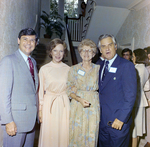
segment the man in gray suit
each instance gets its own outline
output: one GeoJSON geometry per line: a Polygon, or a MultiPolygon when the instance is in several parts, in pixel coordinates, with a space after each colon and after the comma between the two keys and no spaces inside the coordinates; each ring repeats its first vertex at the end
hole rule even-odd
{"type": "Polygon", "coordinates": [[[30,28],[25,29],[21,30],[18,36],[18,40],[19,48],[14,54],[6,56],[1,60],[0,65],[0,119],[0,123],[4,131],[3,142],[3,147],[33,147],[34,141],[35,130],[34,130],[37,113],[37,109],[38,105],[37,100],[38,78],[37,73],[36,62],[30,55],[33,50],[34,50],[37,43],[38,38],[36,32],[30,28]]]}
{"type": "Polygon", "coordinates": [[[1,124],[0,127],[0,147],[4,146],[3,145],[3,131],[1,127],[1,124]]]}

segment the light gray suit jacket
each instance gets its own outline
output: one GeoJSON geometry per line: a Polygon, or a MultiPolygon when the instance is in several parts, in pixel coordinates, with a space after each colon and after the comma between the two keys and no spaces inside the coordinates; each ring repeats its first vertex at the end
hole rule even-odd
{"type": "Polygon", "coordinates": [[[16,123],[17,127],[17,132],[28,132],[32,130],[35,124],[37,113],[38,102],[37,98],[38,80],[36,64],[36,62],[33,58],[31,59],[33,63],[34,67],[34,69],[35,85],[34,83],[29,69],[23,58],[20,53],[18,49],[14,54],[5,57],[1,60],[0,65],[0,122],[3,126],[4,125],[13,121],[16,123]]]}

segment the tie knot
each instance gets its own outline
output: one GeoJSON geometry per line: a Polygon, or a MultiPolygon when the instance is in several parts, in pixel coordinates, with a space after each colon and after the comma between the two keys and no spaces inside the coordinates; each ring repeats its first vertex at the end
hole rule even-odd
{"type": "Polygon", "coordinates": [[[32,58],[28,57],[28,60],[31,61],[31,59],[32,58]]]}
{"type": "Polygon", "coordinates": [[[105,65],[108,65],[109,63],[109,61],[105,61],[105,65]]]}

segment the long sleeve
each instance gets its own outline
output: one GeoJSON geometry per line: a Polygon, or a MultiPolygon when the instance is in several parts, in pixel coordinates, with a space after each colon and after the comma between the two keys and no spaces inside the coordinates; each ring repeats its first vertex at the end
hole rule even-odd
{"type": "Polygon", "coordinates": [[[45,80],[43,71],[41,70],[43,69],[40,69],[39,74],[39,110],[42,110],[43,103],[44,95],[44,88],[45,90],[44,84],[45,80]]]}
{"type": "Polygon", "coordinates": [[[148,80],[149,74],[147,70],[143,64],[143,66],[139,65],[138,65],[136,66],[135,66],[138,71],[138,72],[140,79],[141,88],[143,89],[144,86],[147,80],[148,80]]]}
{"type": "Polygon", "coordinates": [[[119,114],[118,119],[125,123],[127,122],[131,114],[135,101],[137,90],[137,85],[136,72],[134,67],[135,66],[131,64],[133,63],[129,63],[124,66],[124,70],[122,76],[123,94],[124,92],[124,104],[120,110],[120,116],[119,114]]]}
{"type": "MultiPolygon", "coordinates": [[[[146,97],[148,100],[149,102],[150,100],[150,76],[146,83],[144,87],[144,92],[145,90],[146,97]]],[[[148,66],[146,67],[150,75],[150,66],[148,66]]]]}
{"type": "Polygon", "coordinates": [[[1,124],[5,124],[9,123],[14,120],[13,119],[11,109],[11,96],[13,88],[13,70],[10,58],[7,57],[3,59],[0,63],[0,90],[1,88],[0,93],[0,112],[1,120],[1,124]]]}
{"type": "Polygon", "coordinates": [[[68,97],[71,93],[75,93],[76,92],[72,90],[72,87],[75,87],[75,78],[78,78],[74,76],[74,69],[75,68],[71,67],[68,74],[67,87],[67,91],[68,97]]]}

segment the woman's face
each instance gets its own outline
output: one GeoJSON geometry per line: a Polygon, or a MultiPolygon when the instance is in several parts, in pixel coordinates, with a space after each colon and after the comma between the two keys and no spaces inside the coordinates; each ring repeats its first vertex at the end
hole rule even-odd
{"type": "Polygon", "coordinates": [[[80,51],[80,55],[83,61],[91,61],[95,54],[93,51],[93,49],[89,46],[84,45],[82,48],[81,53],[80,51]]]}
{"type": "Polygon", "coordinates": [[[52,60],[54,63],[60,63],[62,60],[64,56],[64,48],[62,44],[58,44],[51,52],[52,60]]]}
{"type": "Polygon", "coordinates": [[[135,66],[136,62],[135,64],[136,61],[136,58],[134,53],[133,51],[132,60],[135,66]]]}
{"type": "Polygon", "coordinates": [[[148,60],[150,60],[150,54],[146,55],[148,56],[148,60]]]}

